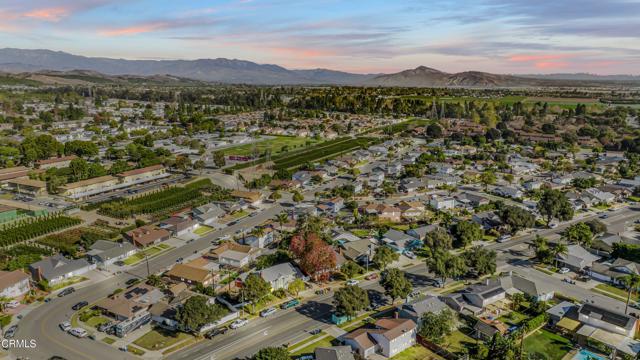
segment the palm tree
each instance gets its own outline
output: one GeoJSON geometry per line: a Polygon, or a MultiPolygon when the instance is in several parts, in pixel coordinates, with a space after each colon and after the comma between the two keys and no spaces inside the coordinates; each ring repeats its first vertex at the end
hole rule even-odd
{"type": "Polygon", "coordinates": [[[265,232],[264,228],[260,227],[255,227],[251,232],[251,234],[257,238],[261,238],[265,233],[265,232]]]}
{"type": "Polygon", "coordinates": [[[280,228],[280,232],[282,235],[282,232],[283,224],[287,222],[288,220],[288,216],[286,212],[282,212],[277,215],[275,220],[278,222],[280,228]]]}
{"type": "Polygon", "coordinates": [[[555,261],[555,267],[557,268],[558,257],[561,255],[565,255],[568,253],[568,249],[567,245],[563,241],[559,241],[551,250],[553,256],[555,261]]]}
{"type": "Polygon", "coordinates": [[[627,312],[632,292],[635,292],[640,286],[640,276],[636,274],[630,274],[620,278],[620,280],[628,290],[628,295],[625,308],[625,315],[627,312]]]}

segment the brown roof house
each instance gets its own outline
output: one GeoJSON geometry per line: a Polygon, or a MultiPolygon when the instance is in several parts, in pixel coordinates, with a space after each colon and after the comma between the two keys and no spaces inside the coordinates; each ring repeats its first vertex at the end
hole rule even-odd
{"type": "Polygon", "coordinates": [[[19,270],[8,272],[10,271],[0,271],[0,297],[16,298],[22,296],[30,290],[30,277],[25,273],[19,270]]]}
{"type": "Polygon", "coordinates": [[[374,328],[359,328],[343,336],[344,344],[351,346],[359,355],[366,358],[376,353],[378,353],[386,357],[390,358],[410,347],[416,344],[417,325],[412,319],[386,318],[376,320],[374,328]]]}
{"type": "Polygon", "coordinates": [[[187,264],[175,264],[165,275],[173,280],[182,282],[193,285],[198,284],[205,286],[213,284],[216,279],[217,274],[207,269],[193,265],[187,264]]]}
{"type": "Polygon", "coordinates": [[[194,220],[189,217],[185,217],[173,216],[159,223],[159,227],[167,230],[171,231],[173,236],[181,236],[189,234],[193,232],[199,226],[198,222],[194,220]]]}
{"type": "Polygon", "coordinates": [[[251,262],[255,260],[260,253],[260,249],[245,245],[241,245],[233,242],[226,242],[211,251],[211,255],[219,260],[217,261],[222,265],[228,265],[239,268],[247,265],[251,262]]]}
{"type": "Polygon", "coordinates": [[[125,233],[124,237],[135,245],[139,247],[145,247],[151,245],[157,244],[170,238],[171,234],[168,230],[164,229],[158,228],[152,225],[147,225],[134,229],[125,233]]]}

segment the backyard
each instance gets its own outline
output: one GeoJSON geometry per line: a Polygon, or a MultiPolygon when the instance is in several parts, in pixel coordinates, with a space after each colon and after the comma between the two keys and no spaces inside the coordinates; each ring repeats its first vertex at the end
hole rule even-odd
{"type": "Polygon", "coordinates": [[[560,360],[571,350],[572,346],[571,341],[561,336],[555,334],[543,329],[541,329],[525,338],[524,343],[524,351],[532,357],[551,360],[560,360]]]}
{"type": "Polygon", "coordinates": [[[394,360],[413,360],[417,359],[426,360],[442,360],[443,358],[437,355],[428,349],[420,345],[416,345],[403,351],[392,358],[394,360]]]}

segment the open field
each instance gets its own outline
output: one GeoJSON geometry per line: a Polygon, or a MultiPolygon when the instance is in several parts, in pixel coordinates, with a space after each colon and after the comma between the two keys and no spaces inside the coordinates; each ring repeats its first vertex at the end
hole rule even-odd
{"type": "Polygon", "coordinates": [[[221,150],[226,155],[232,155],[247,156],[256,153],[261,155],[268,150],[273,154],[278,154],[284,151],[288,151],[317,143],[320,141],[311,138],[287,136],[275,136],[274,138],[261,141],[255,143],[236,146],[221,150]]]}
{"type": "Polygon", "coordinates": [[[367,138],[343,138],[335,141],[326,142],[315,146],[310,147],[305,151],[273,159],[276,169],[288,169],[295,168],[309,162],[313,162],[332,157],[364,147],[368,146],[371,142],[371,139],[367,138]]]}
{"type": "Polygon", "coordinates": [[[553,360],[561,360],[570,350],[572,346],[571,341],[565,338],[542,329],[525,338],[524,343],[524,351],[530,355],[538,355],[538,358],[553,360]]]}

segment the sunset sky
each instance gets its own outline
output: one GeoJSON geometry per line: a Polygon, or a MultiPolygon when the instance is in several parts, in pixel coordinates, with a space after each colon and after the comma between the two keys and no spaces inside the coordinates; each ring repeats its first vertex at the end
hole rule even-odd
{"type": "Polygon", "coordinates": [[[413,1],[266,0],[198,1],[194,0],[0,0],[0,47],[41,48],[64,51],[80,55],[140,59],[234,58],[281,65],[290,68],[326,68],[362,73],[393,72],[423,65],[450,72],[474,70],[502,73],[535,73],[586,72],[604,74],[640,74],[640,1],[608,0],[521,0],[413,1]]]}

